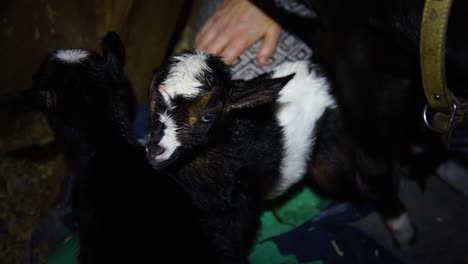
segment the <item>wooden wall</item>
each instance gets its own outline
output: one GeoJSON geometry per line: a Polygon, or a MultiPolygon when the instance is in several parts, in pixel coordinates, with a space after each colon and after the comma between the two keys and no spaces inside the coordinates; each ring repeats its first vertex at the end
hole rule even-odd
{"type": "Polygon", "coordinates": [[[99,41],[107,31],[112,30],[119,33],[127,49],[127,63],[126,70],[136,92],[139,102],[145,101],[147,95],[146,86],[153,70],[161,63],[177,19],[182,10],[184,0],[152,0],[148,1],[140,0],[2,0],[0,6],[0,94],[26,88],[31,83],[32,77],[43,57],[49,52],[57,48],[82,48],[99,50],[99,41]]]}

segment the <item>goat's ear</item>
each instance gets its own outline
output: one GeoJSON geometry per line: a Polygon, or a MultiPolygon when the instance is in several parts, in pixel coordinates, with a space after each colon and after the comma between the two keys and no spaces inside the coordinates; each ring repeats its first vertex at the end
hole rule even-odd
{"type": "Polygon", "coordinates": [[[103,53],[106,62],[106,66],[112,75],[112,76],[116,78],[120,77],[123,73],[123,68],[125,64],[125,48],[120,38],[117,33],[113,32],[108,32],[101,42],[103,53]]]}
{"type": "Polygon", "coordinates": [[[277,98],[279,91],[295,76],[292,74],[278,78],[271,78],[269,74],[263,74],[259,76],[250,80],[245,81],[239,80],[234,81],[234,85],[231,94],[230,109],[241,109],[245,108],[254,107],[261,105],[272,102],[277,98]]]}
{"type": "Polygon", "coordinates": [[[14,114],[19,114],[27,112],[36,111],[44,111],[51,108],[56,100],[54,95],[50,92],[46,91],[41,91],[28,89],[23,91],[19,93],[13,94],[2,95],[0,101],[0,111],[9,113],[14,114]]]}

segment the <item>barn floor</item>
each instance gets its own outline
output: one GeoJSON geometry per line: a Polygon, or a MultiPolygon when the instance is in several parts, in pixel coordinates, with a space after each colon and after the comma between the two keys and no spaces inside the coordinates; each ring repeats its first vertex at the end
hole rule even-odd
{"type": "MultiPolygon", "coordinates": [[[[468,263],[468,197],[460,192],[456,191],[449,185],[437,176],[429,177],[427,189],[424,193],[415,183],[408,181],[404,181],[401,186],[401,198],[408,207],[409,213],[418,229],[418,240],[411,247],[402,250],[403,255],[409,259],[410,263],[420,263],[424,264],[441,263],[468,263]]],[[[394,247],[389,233],[385,228],[379,217],[374,213],[355,223],[390,247],[394,247]]]]}
{"type": "MultiPolygon", "coordinates": [[[[455,190],[439,177],[435,175],[429,178],[426,191],[422,192],[418,186],[410,181],[403,181],[401,185],[401,198],[407,206],[411,217],[418,229],[418,239],[413,245],[400,251],[394,246],[389,233],[378,216],[374,212],[352,224],[365,231],[370,236],[398,255],[402,255],[408,264],[457,263],[468,264],[468,197],[460,192],[455,190]]],[[[64,239],[59,237],[60,233],[49,232],[53,230],[60,230],[61,223],[65,219],[55,214],[46,221],[47,231],[40,236],[43,241],[45,237],[50,242],[64,239]]],[[[355,260],[350,259],[340,263],[363,263],[355,260]]],[[[311,230],[310,226],[304,229],[300,227],[296,229],[311,230]]],[[[315,251],[320,250],[315,247],[315,251]]],[[[56,261],[51,263],[61,263],[56,261]]],[[[324,263],[334,263],[325,261],[324,263]]],[[[73,245],[72,249],[77,247],[73,245]]],[[[26,261],[22,263],[30,263],[26,261]]]]}
{"type": "MultiPolygon", "coordinates": [[[[459,263],[468,264],[468,171],[457,172],[462,181],[450,185],[435,174],[428,179],[426,190],[422,191],[412,180],[402,180],[400,187],[401,198],[408,208],[409,213],[418,230],[418,238],[413,245],[400,251],[394,245],[390,234],[379,217],[374,212],[354,224],[395,252],[401,252],[403,256],[409,263],[422,264],[442,263],[446,264],[459,263]],[[453,189],[454,185],[458,190],[453,189]]],[[[135,123],[139,125],[135,129],[137,137],[144,138],[144,132],[146,131],[147,109],[143,107],[135,123]]]]}
{"type": "MultiPolygon", "coordinates": [[[[401,185],[401,197],[409,209],[410,214],[419,231],[419,238],[414,245],[401,251],[404,257],[408,259],[409,263],[423,264],[442,263],[463,263],[468,264],[468,196],[454,189],[439,177],[435,175],[429,178],[426,191],[422,192],[418,186],[410,181],[403,181],[401,185]]],[[[55,247],[58,241],[65,239],[62,232],[64,223],[71,223],[74,219],[67,219],[68,212],[66,207],[59,210],[54,210],[50,216],[43,221],[42,228],[36,229],[35,235],[27,247],[26,254],[21,263],[29,264],[34,251],[42,244],[48,244],[49,249],[55,247]]],[[[353,223],[368,233],[378,241],[383,243],[388,247],[398,251],[393,245],[390,235],[377,215],[373,213],[353,223]]],[[[143,108],[143,112],[136,119],[140,129],[139,137],[144,138],[145,125],[147,110],[143,108]]],[[[464,185],[460,182],[456,187],[464,185]]],[[[35,199],[39,201],[45,201],[42,199],[35,199]]],[[[2,149],[7,149],[5,144],[2,149]]],[[[12,142],[12,140],[7,141],[3,142],[12,142]]],[[[7,175],[3,172],[2,176],[7,175]]],[[[352,261],[348,263],[357,263],[352,261]]]]}

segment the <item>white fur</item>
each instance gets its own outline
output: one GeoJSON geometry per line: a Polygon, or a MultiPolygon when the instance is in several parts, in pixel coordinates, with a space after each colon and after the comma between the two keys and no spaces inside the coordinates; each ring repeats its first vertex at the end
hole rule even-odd
{"type": "Polygon", "coordinates": [[[177,139],[176,132],[177,134],[177,128],[172,118],[166,113],[160,115],[160,122],[166,125],[166,127],[164,131],[164,135],[160,141],[159,146],[164,148],[165,150],[163,153],[155,157],[155,162],[161,162],[166,160],[170,158],[174,152],[181,144],[177,139]]]}
{"type": "Polygon", "coordinates": [[[207,54],[202,52],[198,52],[195,54],[185,54],[174,58],[177,62],[171,68],[167,78],[160,86],[160,90],[166,102],[170,103],[171,99],[178,95],[187,98],[194,98],[202,91],[198,88],[203,84],[196,79],[205,71],[210,71],[206,63],[207,54]]]}
{"type": "Polygon", "coordinates": [[[399,217],[392,219],[387,220],[387,224],[389,228],[392,232],[394,237],[400,246],[407,246],[415,234],[415,231],[412,225],[409,217],[407,213],[402,213],[399,217]]]}
{"type": "Polygon", "coordinates": [[[83,61],[87,56],[88,58],[89,54],[87,51],[79,49],[61,49],[56,52],[55,57],[60,60],[67,63],[77,63],[83,61]]]}
{"type": "Polygon", "coordinates": [[[283,77],[295,72],[295,75],[280,92],[277,102],[279,106],[276,115],[278,121],[283,130],[284,140],[284,154],[281,163],[280,179],[273,192],[268,195],[268,198],[273,198],[280,195],[304,176],[309,156],[313,149],[315,139],[313,133],[316,123],[327,108],[331,108],[335,107],[335,103],[329,92],[329,84],[326,78],[318,76],[315,72],[309,72],[309,63],[305,61],[291,63],[285,63],[276,68],[273,75],[273,78],[283,77]]]}

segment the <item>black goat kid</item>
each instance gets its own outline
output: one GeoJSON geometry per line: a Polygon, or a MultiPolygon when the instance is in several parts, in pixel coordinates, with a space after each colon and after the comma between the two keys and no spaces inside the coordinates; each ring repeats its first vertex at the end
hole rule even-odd
{"type": "Polygon", "coordinates": [[[198,218],[194,213],[191,205],[177,186],[172,183],[169,177],[158,174],[147,164],[144,147],[137,145],[132,138],[130,127],[135,102],[133,93],[123,71],[125,55],[125,50],[118,36],[114,33],[108,33],[102,42],[103,56],[91,51],[76,49],[61,49],[49,54],[41,66],[32,88],[9,100],[9,107],[18,110],[35,110],[44,112],[55,133],[58,143],[62,146],[70,171],[78,176],[73,207],[78,219],[80,243],[80,263],[153,263],[164,262],[163,258],[169,258],[176,262],[197,261],[207,263],[213,261],[210,244],[205,242],[198,226],[198,218]]]}

